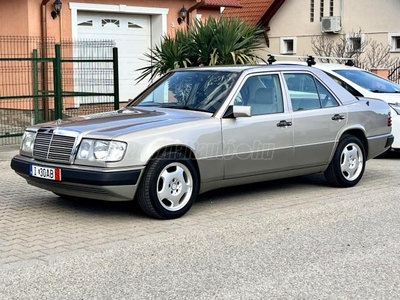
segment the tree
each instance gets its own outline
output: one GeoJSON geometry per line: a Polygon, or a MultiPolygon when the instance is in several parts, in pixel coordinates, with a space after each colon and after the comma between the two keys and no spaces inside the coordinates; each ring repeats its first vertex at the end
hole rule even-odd
{"type": "Polygon", "coordinates": [[[323,62],[334,62],[343,63],[343,60],[332,59],[329,57],[346,58],[352,58],[356,66],[361,66],[365,69],[378,68],[388,68],[399,62],[399,59],[391,57],[390,52],[391,48],[367,37],[361,38],[363,35],[361,30],[358,32],[351,32],[347,35],[339,35],[337,39],[333,39],[332,36],[325,35],[315,36],[311,38],[312,50],[316,56],[328,57],[320,60],[323,62]]]}
{"type": "Polygon", "coordinates": [[[164,36],[162,42],[151,49],[149,53],[145,53],[149,65],[139,69],[143,73],[137,78],[137,82],[149,77],[150,80],[171,70],[179,68],[203,66],[256,63],[263,60],[255,51],[263,48],[262,41],[263,35],[263,31],[260,27],[247,25],[244,21],[238,19],[224,18],[217,19],[210,18],[204,22],[196,20],[191,27],[186,30],[178,30],[174,37],[168,36],[164,36]]]}

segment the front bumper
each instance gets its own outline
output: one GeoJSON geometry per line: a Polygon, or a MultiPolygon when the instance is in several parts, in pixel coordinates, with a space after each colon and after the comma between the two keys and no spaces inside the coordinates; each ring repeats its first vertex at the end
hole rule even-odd
{"type": "Polygon", "coordinates": [[[143,167],[131,169],[115,169],[97,168],[72,165],[67,165],[51,164],[43,162],[39,162],[27,157],[16,155],[11,162],[11,168],[18,174],[27,180],[29,184],[58,194],[93,199],[112,201],[128,201],[134,198],[143,167]],[[61,168],[61,181],[56,181],[32,177],[30,174],[30,166],[34,164],[45,167],[57,168],[61,168]]]}

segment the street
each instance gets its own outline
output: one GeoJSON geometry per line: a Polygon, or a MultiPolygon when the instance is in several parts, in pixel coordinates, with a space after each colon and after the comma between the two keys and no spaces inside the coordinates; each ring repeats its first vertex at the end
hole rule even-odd
{"type": "Polygon", "coordinates": [[[131,203],[102,202],[89,200],[65,200],[49,192],[30,186],[10,169],[10,158],[18,152],[16,146],[2,146],[0,152],[0,299],[287,299],[400,299],[400,173],[400,155],[368,161],[363,179],[356,187],[345,189],[329,187],[321,174],[218,190],[201,195],[188,214],[179,219],[164,221],[149,219],[131,203]]]}

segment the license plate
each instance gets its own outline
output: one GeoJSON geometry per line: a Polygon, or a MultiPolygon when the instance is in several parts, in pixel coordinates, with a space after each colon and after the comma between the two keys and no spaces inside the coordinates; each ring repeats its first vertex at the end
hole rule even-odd
{"type": "Polygon", "coordinates": [[[33,177],[57,181],[61,181],[61,169],[57,168],[51,168],[33,165],[31,165],[30,168],[30,175],[33,177]]]}

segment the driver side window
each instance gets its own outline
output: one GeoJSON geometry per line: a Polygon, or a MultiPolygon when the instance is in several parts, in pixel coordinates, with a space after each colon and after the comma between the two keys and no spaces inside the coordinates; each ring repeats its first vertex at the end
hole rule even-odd
{"type": "Polygon", "coordinates": [[[234,100],[234,105],[240,105],[251,106],[251,115],[260,115],[276,113],[283,113],[283,100],[280,82],[278,74],[268,74],[248,77],[234,100]]]}

